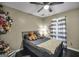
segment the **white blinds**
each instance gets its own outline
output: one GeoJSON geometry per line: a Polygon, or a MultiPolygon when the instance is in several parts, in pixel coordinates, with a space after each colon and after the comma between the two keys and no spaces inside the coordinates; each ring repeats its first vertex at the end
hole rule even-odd
{"type": "Polygon", "coordinates": [[[60,40],[65,40],[67,38],[66,25],[66,17],[60,17],[62,18],[53,19],[51,22],[50,27],[49,25],[50,32],[50,36],[53,38],[60,40]]]}

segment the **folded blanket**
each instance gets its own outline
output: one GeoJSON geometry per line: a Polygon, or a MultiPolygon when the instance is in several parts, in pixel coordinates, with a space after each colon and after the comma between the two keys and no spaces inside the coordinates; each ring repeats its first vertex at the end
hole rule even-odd
{"type": "Polygon", "coordinates": [[[51,52],[50,54],[54,54],[54,53],[56,49],[61,43],[62,41],[57,40],[53,39],[51,39],[47,41],[38,45],[37,46],[45,49],[51,52]]]}

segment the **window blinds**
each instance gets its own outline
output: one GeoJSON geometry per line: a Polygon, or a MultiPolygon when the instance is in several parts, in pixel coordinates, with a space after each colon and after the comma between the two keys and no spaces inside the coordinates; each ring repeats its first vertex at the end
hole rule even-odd
{"type": "Polygon", "coordinates": [[[65,40],[67,38],[66,25],[66,17],[60,17],[62,18],[52,19],[52,20],[50,24],[49,30],[50,28],[50,36],[53,38],[60,40],[65,40]]]}

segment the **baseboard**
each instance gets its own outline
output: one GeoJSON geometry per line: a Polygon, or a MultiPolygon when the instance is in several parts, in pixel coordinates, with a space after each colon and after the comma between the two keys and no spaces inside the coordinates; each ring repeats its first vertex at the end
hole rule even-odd
{"type": "Polygon", "coordinates": [[[72,47],[68,47],[66,48],[74,51],[79,52],[79,50],[78,49],[70,48],[72,47]]]}

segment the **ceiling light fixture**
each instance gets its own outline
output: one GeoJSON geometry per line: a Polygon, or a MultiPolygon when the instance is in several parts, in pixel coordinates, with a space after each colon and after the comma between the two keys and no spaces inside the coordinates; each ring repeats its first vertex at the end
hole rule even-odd
{"type": "Polygon", "coordinates": [[[44,8],[44,9],[48,10],[46,9],[49,9],[49,5],[45,5],[44,8]]]}

